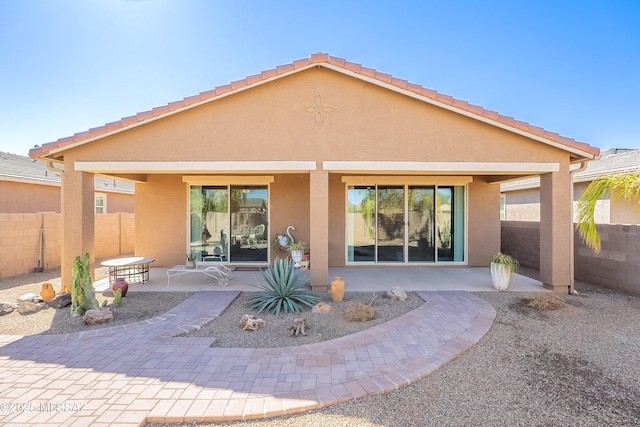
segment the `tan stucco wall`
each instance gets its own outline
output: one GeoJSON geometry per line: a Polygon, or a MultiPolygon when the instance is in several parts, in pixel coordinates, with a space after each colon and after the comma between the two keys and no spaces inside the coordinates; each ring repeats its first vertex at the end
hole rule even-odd
{"type": "Polygon", "coordinates": [[[154,267],[166,267],[184,263],[188,251],[187,240],[187,184],[183,182],[180,176],[168,175],[155,175],[149,177],[147,184],[136,184],[136,203],[135,226],[136,231],[135,250],[135,255],[155,258],[154,267]]]}
{"type": "MultiPolygon", "coordinates": [[[[567,162],[566,152],[383,88],[322,68],[313,68],[126,131],[73,149],[73,158],[85,161],[179,161],[316,160],[321,167],[321,160],[460,162],[567,162]],[[322,105],[334,107],[333,111],[325,113],[321,124],[315,122],[316,114],[305,112],[305,107],[314,106],[318,95],[322,95],[322,105]]],[[[182,175],[149,175],[148,182],[136,185],[136,254],[156,257],[155,267],[183,264],[186,250],[187,186],[182,180],[182,175]]],[[[485,265],[489,254],[499,249],[499,190],[496,185],[483,182],[485,178],[476,178],[469,188],[469,260],[471,265],[485,265]]],[[[313,213],[309,207],[309,174],[276,174],[271,189],[269,238],[290,224],[296,227],[296,239],[308,241],[313,213]]],[[[329,173],[329,266],[344,265],[344,187],[338,173],[329,173]]],[[[212,169],[211,174],[225,174],[212,169]]]]}
{"type": "Polygon", "coordinates": [[[130,160],[351,160],[466,161],[547,162],[565,156],[558,150],[494,127],[325,69],[312,69],[174,115],[77,148],[77,157],[86,161],[95,160],[125,161],[130,160]],[[332,105],[336,110],[325,114],[322,124],[315,123],[315,115],[304,111],[304,107],[313,106],[317,94],[322,94],[323,105],[332,105]]]}
{"type": "MultiPolygon", "coordinates": [[[[275,237],[276,233],[285,233],[288,226],[292,226],[296,229],[289,232],[296,241],[304,241],[307,245],[307,251],[309,250],[310,222],[309,199],[310,201],[309,174],[283,174],[274,176],[274,181],[270,186],[270,197],[269,216],[270,220],[269,233],[269,242],[272,242],[275,237]]],[[[275,251],[272,245],[270,255],[272,260],[277,257],[282,257],[286,256],[286,252],[275,251]]]]}
{"type": "MultiPolygon", "coordinates": [[[[507,192],[503,194],[505,198],[505,220],[510,221],[540,221],[540,196],[538,188],[534,188],[507,192]]],[[[640,224],[640,211],[636,206],[634,201],[630,201],[623,199],[619,199],[613,202],[608,198],[597,200],[595,208],[594,216],[596,224],[640,224]]],[[[578,199],[588,185],[588,182],[580,182],[574,184],[574,221],[576,221],[577,203],[578,199]]]]}
{"type": "Polygon", "coordinates": [[[5,213],[16,213],[61,212],[61,200],[60,198],[61,190],[59,186],[37,185],[7,181],[0,181],[0,212],[5,213]]]}
{"type": "Polygon", "coordinates": [[[470,266],[488,266],[492,255],[500,250],[500,209],[499,205],[500,189],[498,184],[489,184],[485,182],[480,178],[475,178],[473,182],[468,185],[468,262],[470,266]]]}
{"type": "MultiPolygon", "coordinates": [[[[29,184],[9,181],[0,181],[0,199],[2,202],[0,205],[0,212],[5,213],[18,213],[61,212],[61,186],[29,184]]],[[[107,213],[116,213],[120,212],[133,213],[135,210],[135,204],[134,195],[130,194],[107,192],[103,192],[107,197],[107,213]]]]}
{"type": "Polygon", "coordinates": [[[640,224],[640,210],[637,205],[633,202],[628,200],[620,199],[611,205],[611,224],[640,224]]]}
{"type": "Polygon", "coordinates": [[[109,193],[103,193],[107,195],[107,213],[117,213],[121,212],[126,213],[135,213],[135,196],[131,194],[115,193],[111,192],[109,193]]]}
{"type": "Polygon", "coordinates": [[[334,267],[340,267],[345,265],[345,248],[346,242],[345,238],[346,194],[346,185],[341,181],[342,175],[338,174],[329,174],[329,245],[329,266],[334,267]]]}

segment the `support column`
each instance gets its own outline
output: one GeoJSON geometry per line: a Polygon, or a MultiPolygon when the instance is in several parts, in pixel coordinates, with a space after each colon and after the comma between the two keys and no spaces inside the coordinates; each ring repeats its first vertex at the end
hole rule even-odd
{"type": "MultiPolygon", "coordinates": [[[[95,210],[94,191],[94,175],[90,173],[74,171],[72,162],[65,162],[65,170],[62,175],[62,240],[61,263],[61,292],[68,292],[71,280],[73,262],[76,256],[82,256],[89,251],[92,265],[95,261],[94,234],[94,214],[95,210]]],[[[95,279],[93,268],[90,275],[95,279]]]]}
{"type": "Polygon", "coordinates": [[[572,187],[568,164],[561,164],[560,171],[541,175],[540,180],[540,210],[540,279],[545,287],[557,292],[569,292],[571,283],[570,258],[573,228],[572,195],[572,187]]]}
{"type": "Polygon", "coordinates": [[[326,291],[328,286],[328,255],[329,239],[329,180],[328,172],[322,169],[322,162],[319,162],[318,169],[310,172],[310,223],[311,285],[313,291],[326,291]]]}

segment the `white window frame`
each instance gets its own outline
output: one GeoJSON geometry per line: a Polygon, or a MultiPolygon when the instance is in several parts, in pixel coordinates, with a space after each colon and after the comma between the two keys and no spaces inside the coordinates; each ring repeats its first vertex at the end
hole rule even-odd
{"type": "Polygon", "coordinates": [[[105,193],[95,193],[94,198],[94,210],[95,214],[103,214],[107,213],[107,194],[105,193]],[[102,198],[102,206],[98,206],[98,200],[102,198]],[[99,212],[98,209],[102,209],[102,212],[99,212]]]}

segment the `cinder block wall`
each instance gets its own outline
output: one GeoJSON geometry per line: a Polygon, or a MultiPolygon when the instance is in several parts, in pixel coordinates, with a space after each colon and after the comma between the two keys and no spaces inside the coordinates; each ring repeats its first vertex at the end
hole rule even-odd
{"type": "Polygon", "coordinates": [[[640,226],[636,225],[596,225],[601,237],[601,251],[596,253],[585,245],[576,231],[575,260],[576,266],[575,275],[576,279],[596,284],[600,284],[609,288],[620,290],[640,295],[640,226]]]}
{"type": "MultiPolygon", "coordinates": [[[[640,296],[640,225],[597,225],[602,240],[602,247],[600,252],[596,253],[585,245],[577,230],[575,234],[575,279],[612,289],[628,292],[640,296]]],[[[539,270],[539,222],[501,221],[501,235],[502,251],[516,257],[523,266],[539,270]]]]}
{"type": "Polygon", "coordinates": [[[501,221],[501,251],[517,258],[520,264],[525,267],[539,270],[540,254],[540,222],[518,221],[501,221]]]}
{"type": "MultiPolygon", "coordinates": [[[[38,260],[40,256],[40,267],[45,269],[59,267],[61,263],[62,217],[60,213],[52,213],[6,214],[0,214],[0,279],[31,272],[38,266],[38,260]],[[40,255],[40,232],[42,225],[44,230],[44,240],[46,248],[43,255],[40,255]]],[[[95,219],[96,241],[96,258],[108,258],[134,252],[135,233],[134,224],[134,214],[128,213],[96,215],[95,219]]]]}

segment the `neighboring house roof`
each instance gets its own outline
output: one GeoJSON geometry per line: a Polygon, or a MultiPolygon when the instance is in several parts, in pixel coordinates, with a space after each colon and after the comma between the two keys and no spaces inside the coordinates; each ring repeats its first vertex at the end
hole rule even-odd
{"type": "MultiPolygon", "coordinates": [[[[40,185],[61,186],[61,176],[59,172],[55,172],[48,169],[45,163],[23,156],[4,152],[0,152],[0,181],[9,181],[40,185]]],[[[102,192],[115,192],[133,194],[136,186],[130,182],[99,177],[95,177],[95,191],[102,192]]]]}
{"type": "Polygon", "coordinates": [[[246,199],[240,199],[238,203],[238,208],[243,209],[266,210],[266,204],[264,199],[258,198],[248,198],[246,199]]]}
{"type": "Polygon", "coordinates": [[[222,86],[132,116],[58,140],[30,150],[30,157],[37,158],[61,159],[64,150],[168,116],[230,95],[313,67],[324,67],[404,94],[451,111],[458,113],[565,150],[575,155],[578,159],[585,158],[591,159],[600,153],[598,149],[589,145],[544,129],[454,98],[375,70],[324,53],[313,54],[308,58],[298,60],[222,86]]]}
{"type": "MultiPolygon", "coordinates": [[[[640,150],[636,149],[627,149],[614,148],[603,151],[597,159],[589,162],[585,170],[574,174],[574,183],[591,181],[599,177],[613,174],[626,173],[634,173],[640,170],[640,150]]],[[[504,192],[536,188],[540,187],[540,181],[539,177],[501,183],[501,191],[504,192]]]]}

